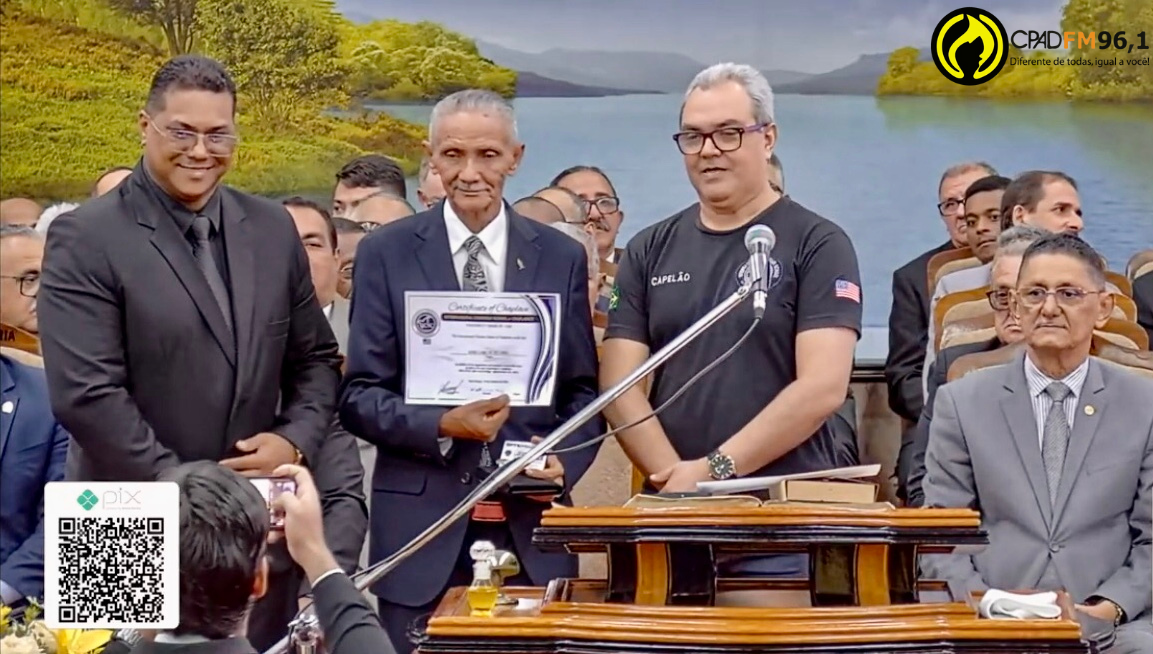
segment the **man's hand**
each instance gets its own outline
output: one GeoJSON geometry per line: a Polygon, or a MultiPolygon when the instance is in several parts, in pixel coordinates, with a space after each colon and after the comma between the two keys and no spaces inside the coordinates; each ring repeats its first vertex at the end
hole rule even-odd
{"type": "Polygon", "coordinates": [[[687,461],[682,461],[664,470],[650,476],[650,481],[663,492],[667,493],[680,492],[697,492],[697,483],[711,479],[707,462],[704,458],[687,461]]]}
{"type": "Polygon", "coordinates": [[[221,465],[248,477],[263,476],[274,476],[274,472],[279,466],[296,463],[297,453],[295,446],[282,436],[271,432],[262,432],[236,443],[236,449],[247,454],[221,461],[221,465]]]}
{"type": "Polygon", "coordinates": [[[272,476],[293,478],[296,484],[296,494],[282,493],[274,499],[273,506],[284,514],[284,535],[290,555],[304,571],[310,583],[323,573],[339,567],[325,542],[321,506],[318,492],[310,474],[305,468],[295,465],[282,465],[273,471],[272,476]]]}
{"type": "MultiPolygon", "coordinates": [[[[564,490],[564,469],[558,457],[550,454],[546,456],[546,464],[544,469],[538,470],[529,468],[524,471],[525,475],[536,479],[549,480],[553,481],[558,484],[558,490],[557,494],[551,495],[539,495],[527,496],[532,500],[545,503],[550,503],[564,490]]],[[[534,436],[532,439],[533,444],[539,443],[542,439],[538,436],[534,436]]]]}
{"type": "Polygon", "coordinates": [[[1076,604],[1075,609],[1093,617],[1106,621],[1113,624],[1119,616],[1117,607],[1111,602],[1104,601],[1093,605],[1088,605],[1076,604]]]}
{"type": "Polygon", "coordinates": [[[473,440],[491,443],[509,416],[510,410],[510,399],[506,394],[494,398],[475,401],[449,410],[440,418],[439,431],[442,436],[456,439],[473,440]]]}

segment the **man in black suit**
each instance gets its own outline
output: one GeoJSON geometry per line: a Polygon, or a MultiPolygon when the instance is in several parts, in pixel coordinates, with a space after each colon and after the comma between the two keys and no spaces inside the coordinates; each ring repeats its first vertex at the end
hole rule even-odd
{"type": "Polygon", "coordinates": [[[1032,243],[1046,235],[1045,231],[1029,226],[1016,226],[1003,231],[997,240],[997,251],[991,263],[988,297],[993,310],[995,337],[987,340],[948,347],[939,352],[930,369],[928,392],[921,414],[909,440],[903,444],[900,459],[908,466],[900,471],[901,478],[907,479],[908,506],[920,507],[924,504],[923,482],[925,471],[925,460],[935,399],[939,388],[947,382],[949,369],[955,361],[968,354],[991,351],[1017,343],[1023,339],[1022,330],[1010,307],[1010,300],[1020,269],[1024,253],[1032,243]]]}
{"type": "Polygon", "coordinates": [[[1137,321],[1148,332],[1151,343],[1153,343],[1153,273],[1147,273],[1133,281],[1132,287],[1134,299],[1138,309],[1137,321]]]}
{"type": "Polygon", "coordinates": [[[235,85],[216,61],[188,54],[170,60],[157,73],[139,123],[145,154],[131,175],[114,190],[55,220],[49,231],[39,309],[43,338],[42,345],[54,412],[73,436],[67,478],[75,480],[151,481],[164,470],[186,461],[211,459],[248,475],[267,474],[281,464],[312,460],[330,424],[339,376],[336,340],[314,295],[307,259],[292,222],[283,206],[220,185],[235,150],[235,85]]]}
{"type": "MultiPolygon", "coordinates": [[[[955,248],[968,246],[964,231],[964,192],[973,181],[997,173],[990,165],[980,162],[966,162],[951,167],[942,175],[938,188],[938,211],[949,235],[949,241],[923,253],[894,272],[892,286],[892,302],[888,325],[889,344],[885,372],[890,408],[908,423],[914,423],[918,420],[924,400],[923,370],[929,323],[930,290],[927,279],[927,267],[930,259],[937,254],[955,248]]],[[[903,496],[904,485],[898,481],[898,494],[903,496]]],[[[908,433],[901,439],[907,443],[908,433]]]]}
{"type": "MultiPolygon", "coordinates": [[[[265,550],[270,534],[270,511],[260,493],[241,476],[215,463],[204,461],[179,465],[160,474],[160,480],[176,482],[180,490],[180,624],[175,630],[156,632],[150,640],[138,642],[130,652],[134,654],[256,654],[257,650],[244,635],[251,603],[265,594],[269,582],[265,550]]],[[[272,506],[284,515],[283,534],[272,532],[274,541],[282,540],[314,590],[317,614],[328,654],[393,654],[376,616],[325,545],[318,492],[307,470],[288,464],[273,471],[274,476],[293,478],[297,486],[295,494],[279,495],[272,506]]]]}
{"type": "MultiPolygon", "coordinates": [[[[347,430],[378,447],[370,512],[370,562],[377,562],[398,550],[465,498],[481,481],[488,460],[496,464],[506,443],[546,435],[596,398],[597,361],[589,307],[587,256],[581,246],[562,233],[513,213],[503,200],[504,179],[518,168],[525,147],[517,140],[513,110],[503,98],[488,91],[465,90],[444,98],[431,112],[428,150],[447,191],[447,200],[424,212],[377,229],[362,241],[354,274],[347,372],[340,399],[340,419],[347,430]],[[561,316],[555,392],[551,406],[510,408],[508,396],[477,400],[454,408],[405,404],[406,347],[412,337],[405,309],[406,291],[460,291],[491,292],[558,293],[561,316]]],[[[541,552],[531,545],[532,532],[552,500],[562,501],[594,459],[596,447],[549,457],[543,470],[528,470],[527,475],[554,482],[546,497],[492,497],[488,503],[420,550],[371,589],[380,599],[380,614],[396,650],[409,653],[408,629],[413,620],[432,611],[450,586],[469,585],[473,574],[468,549],[475,540],[489,540],[501,549],[512,549],[521,560],[523,573],[510,581],[542,586],[555,578],[576,574],[575,556],[541,552]]],[[[603,431],[603,421],[594,418],[566,442],[566,446],[586,441],[603,431]]]]}

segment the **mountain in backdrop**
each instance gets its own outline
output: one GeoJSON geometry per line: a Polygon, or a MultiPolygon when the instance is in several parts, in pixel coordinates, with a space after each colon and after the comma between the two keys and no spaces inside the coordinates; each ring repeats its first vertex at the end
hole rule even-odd
{"type": "MultiPolygon", "coordinates": [[[[521,72],[527,72],[555,80],[586,86],[613,89],[634,89],[638,91],[665,93],[682,93],[694,76],[706,65],[682,54],[658,52],[552,49],[537,53],[522,52],[477,39],[476,44],[481,55],[499,65],[521,72]]],[[[772,85],[792,83],[808,79],[811,75],[793,71],[765,70],[765,74],[772,85]]]]}
{"type": "Polygon", "coordinates": [[[546,77],[527,71],[517,71],[516,96],[521,98],[532,97],[603,97],[636,94],[647,94],[656,93],[655,91],[622,89],[582,85],[546,77]]]}
{"type": "MultiPolygon", "coordinates": [[[[863,54],[853,63],[826,73],[815,75],[805,79],[773,86],[775,91],[782,94],[825,95],[874,95],[880,78],[886,71],[890,53],[863,54]]],[[[931,56],[929,48],[920,51],[920,60],[928,60],[931,56]]]]}

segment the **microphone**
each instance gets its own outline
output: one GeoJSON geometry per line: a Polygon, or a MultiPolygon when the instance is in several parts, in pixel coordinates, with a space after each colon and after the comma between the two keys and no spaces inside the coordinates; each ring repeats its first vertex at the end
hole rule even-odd
{"type": "Polygon", "coordinates": [[[746,231],[744,241],[750,255],[748,270],[752,284],[754,317],[758,320],[762,318],[766,310],[769,276],[768,270],[770,253],[776,242],[776,236],[772,229],[764,225],[755,224],[746,231]]]}

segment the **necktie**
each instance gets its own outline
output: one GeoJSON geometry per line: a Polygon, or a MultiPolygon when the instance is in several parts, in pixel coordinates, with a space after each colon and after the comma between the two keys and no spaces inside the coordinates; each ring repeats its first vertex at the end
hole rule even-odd
{"type": "Polygon", "coordinates": [[[1067,420],[1064,403],[1071,394],[1071,389],[1061,382],[1053,382],[1046,387],[1044,392],[1051,398],[1052,402],[1044,423],[1042,438],[1042,451],[1051,502],[1055,502],[1058,490],[1071,430],[1067,420]]]}
{"type": "Polygon", "coordinates": [[[211,290],[214,297],[221,311],[228,330],[232,330],[232,316],[228,292],[215,260],[209,237],[212,227],[209,218],[203,215],[196,215],[193,221],[192,230],[195,238],[194,257],[211,290]]]}
{"type": "Polygon", "coordinates": [[[484,243],[476,236],[471,236],[465,241],[464,246],[468,254],[463,273],[463,290],[467,292],[487,292],[489,288],[484,269],[479,260],[479,255],[484,249],[484,243]]]}

